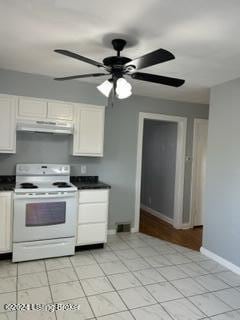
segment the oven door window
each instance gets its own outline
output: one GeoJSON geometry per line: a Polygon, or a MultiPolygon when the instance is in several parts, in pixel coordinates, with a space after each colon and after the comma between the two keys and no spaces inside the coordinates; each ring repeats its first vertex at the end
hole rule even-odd
{"type": "Polygon", "coordinates": [[[66,202],[48,202],[44,203],[32,203],[26,204],[26,227],[41,226],[54,225],[61,224],[65,223],[66,219],[66,202]]]}

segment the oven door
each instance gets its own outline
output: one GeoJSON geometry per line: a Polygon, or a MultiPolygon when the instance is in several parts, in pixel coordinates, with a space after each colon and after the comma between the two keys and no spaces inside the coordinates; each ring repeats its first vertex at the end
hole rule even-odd
{"type": "Polygon", "coordinates": [[[76,215],[77,209],[76,192],[68,192],[60,194],[58,193],[38,194],[31,195],[17,194],[14,195],[14,215],[13,238],[13,242],[31,241],[69,237],[74,237],[76,230],[76,223],[77,219],[76,215]]]}

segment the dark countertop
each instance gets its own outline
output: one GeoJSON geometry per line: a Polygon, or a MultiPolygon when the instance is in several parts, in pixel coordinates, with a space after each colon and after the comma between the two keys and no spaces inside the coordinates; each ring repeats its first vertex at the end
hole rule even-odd
{"type": "MultiPolygon", "coordinates": [[[[98,176],[71,176],[70,180],[79,190],[90,189],[111,189],[111,186],[103,182],[99,181],[98,176]]],[[[13,191],[15,187],[15,180],[16,180],[15,176],[0,176],[0,192],[3,191],[13,191]]]]}
{"type": "Polygon", "coordinates": [[[92,189],[111,189],[111,186],[103,182],[99,181],[98,176],[71,176],[70,182],[71,181],[79,190],[92,189]]]}
{"type": "Polygon", "coordinates": [[[0,176],[0,191],[13,191],[15,187],[15,176],[11,175],[3,175],[5,176],[0,176]]]}

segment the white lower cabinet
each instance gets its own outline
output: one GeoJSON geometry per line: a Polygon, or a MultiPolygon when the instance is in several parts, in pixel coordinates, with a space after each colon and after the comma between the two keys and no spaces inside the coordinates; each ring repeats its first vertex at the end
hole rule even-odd
{"type": "Polygon", "coordinates": [[[77,244],[80,245],[84,245],[101,243],[105,243],[107,239],[106,238],[106,223],[94,223],[90,224],[82,224],[78,225],[78,233],[77,244]]]}
{"type": "Polygon", "coordinates": [[[11,252],[12,250],[12,193],[10,192],[0,192],[0,253],[11,252]]]}
{"type": "Polygon", "coordinates": [[[86,204],[80,204],[79,207],[79,219],[78,221],[80,224],[85,223],[106,222],[106,214],[108,210],[108,204],[106,203],[88,203],[86,204]]]}
{"type": "Polygon", "coordinates": [[[105,243],[107,240],[108,211],[109,190],[103,189],[105,190],[83,190],[79,191],[78,217],[77,236],[77,245],[85,245],[101,243],[105,243]]]}

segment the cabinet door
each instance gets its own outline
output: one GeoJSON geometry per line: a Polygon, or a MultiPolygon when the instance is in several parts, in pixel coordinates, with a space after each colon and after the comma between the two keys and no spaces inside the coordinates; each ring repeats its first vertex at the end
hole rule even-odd
{"type": "Polygon", "coordinates": [[[16,108],[16,99],[15,97],[7,96],[0,96],[0,153],[15,153],[16,151],[16,122],[15,118],[16,108]]]}
{"type": "Polygon", "coordinates": [[[46,119],[47,113],[47,101],[45,100],[38,99],[34,98],[20,97],[19,99],[18,112],[17,114],[18,118],[37,119],[46,119]]]}
{"type": "Polygon", "coordinates": [[[71,103],[57,102],[48,102],[48,109],[47,118],[52,119],[68,120],[71,121],[73,120],[73,105],[69,104],[71,103]]]}
{"type": "Polygon", "coordinates": [[[0,253],[6,252],[10,252],[12,249],[12,201],[11,192],[0,192],[0,253]]]}
{"type": "Polygon", "coordinates": [[[103,156],[104,131],[104,126],[105,112],[104,108],[96,108],[90,107],[85,109],[80,108],[76,114],[75,129],[74,136],[73,155],[98,156],[103,156]]]}
{"type": "Polygon", "coordinates": [[[106,222],[107,224],[108,208],[108,204],[106,203],[87,203],[85,204],[80,204],[79,207],[78,223],[81,224],[87,223],[106,222]]]}
{"type": "Polygon", "coordinates": [[[107,240],[107,228],[106,223],[94,223],[92,224],[84,224],[78,225],[77,238],[77,245],[83,245],[101,243],[105,243],[107,240]]]}
{"type": "Polygon", "coordinates": [[[97,203],[108,202],[109,192],[109,190],[96,190],[92,189],[94,190],[83,190],[79,191],[79,202],[80,204],[85,203],[97,203]]]}

